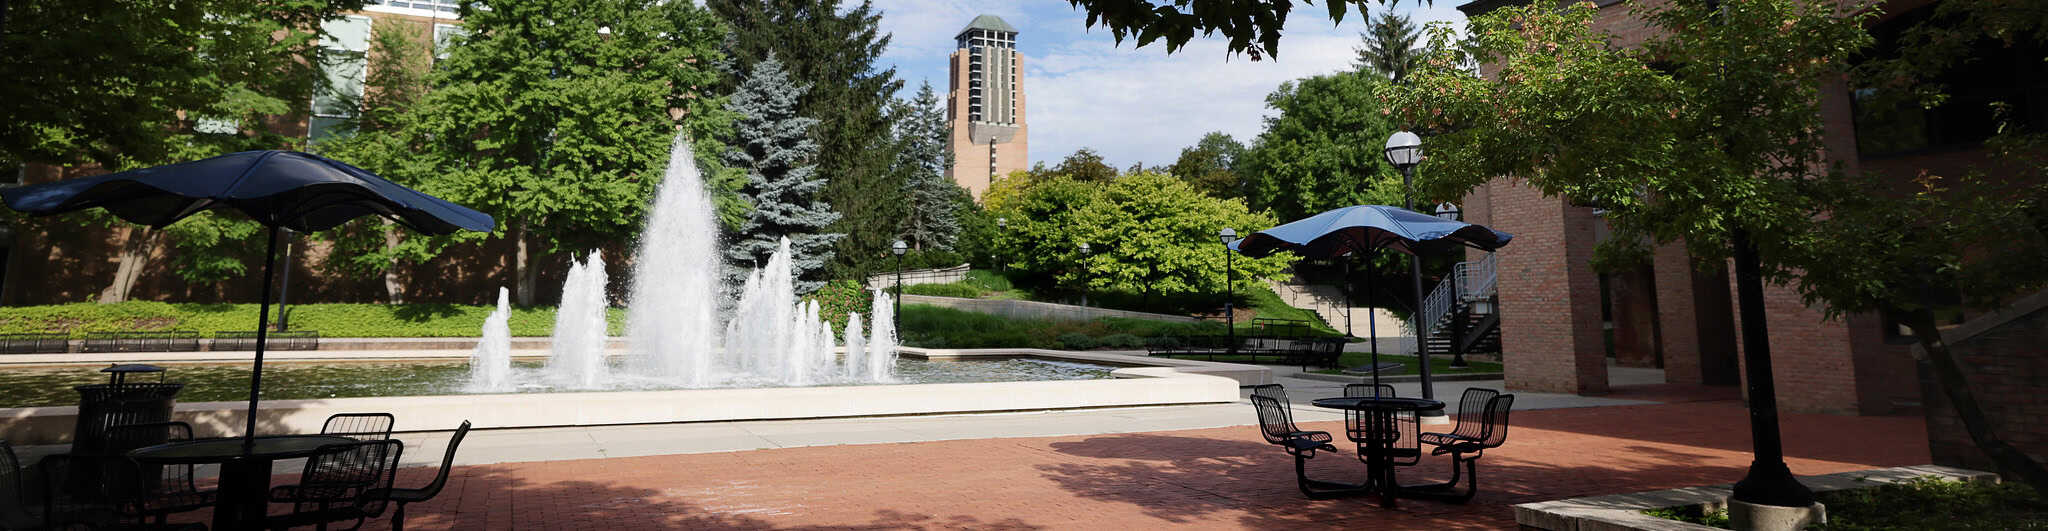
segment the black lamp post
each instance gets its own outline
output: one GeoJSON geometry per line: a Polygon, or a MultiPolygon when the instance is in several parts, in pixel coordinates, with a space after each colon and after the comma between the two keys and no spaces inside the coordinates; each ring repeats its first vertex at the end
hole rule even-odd
{"type": "MultiPolygon", "coordinates": [[[[999,217],[997,220],[997,224],[999,229],[997,238],[1004,238],[1002,233],[1006,232],[1007,226],[1007,221],[1006,217],[999,217]]],[[[999,270],[1006,272],[1007,270],[1007,260],[998,259],[999,270]]]]}
{"type": "Polygon", "coordinates": [[[893,323],[900,331],[902,293],[903,287],[901,260],[908,248],[906,242],[897,239],[891,246],[891,251],[895,255],[896,265],[896,273],[894,307],[893,323]]]}
{"type": "Polygon", "coordinates": [[[1088,256],[1092,254],[1092,250],[1089,243],[1083,242],[1078,245],[1079,252],[1082,256],[1083,263],[1080,264],[1080,271],[1082,279],[1080,290],[1081,292],[1081,305],[1085,307],[1089,305],[1087,297],[1089,280],[1089,271],[1085,262],[1088,256]]]}
{"type": "MultiPolygon", "coordinates": [[[[1464,345],[1465,319],[1454,318],[1451,325],[1451,341],[1453,357],[1450,363],[1450,367],[1457,368],[1464,368],[1469,366],[1463,357],[1464,345]]],[[[1465,295],[1462,291],[1462,272],[1454,268],[1450,275],[1451,294],[1454,305],[1465,302],[1463,299],[1465,295]]],[[[1458,222],[1461,211],[1457,206],[1446,202],[1440,202],[1434,213],[1438,218],[1458,222]]]]}
{"type": "MultiPolygon", "coordinates": [[[[1400,131],[1391,135],[1386,142],[1384,152],[1387,161],[1402,173],[1404,185],[1404,209],[1413,210],[1412,183],[1413,168],[1423,159],[1420,138],[1412,132],[1400,131]]],[[[1422,397],[1426,399],[1434,399],[1433,387],[1426,343],[1424,324],[1420,316],[1420,306],[1425,296],[1422,290],[1419,256],[1410,252],[1411,283],[1416,304],[1416,310],[1414,342],[1419,365],[1422,397]]],[[[1442,415],[1440,411],[1429,416],[1442,415]]]]}
{"type": "Polygon", "coordinates": [[[1238,239],[1234,229],[1226,227],[1219,232],[1219,238],[1223,246],[1223,250],[1226,257],[1226,299],[1224,309],[1226,314],[1228,343],[1227,350],[1229,354],[1237,354],[1238,344],[1235,340],[1234,313],[1233,301],[1234,297],[1234,284],[1233,251],[1227,246],[1238,239]]]}

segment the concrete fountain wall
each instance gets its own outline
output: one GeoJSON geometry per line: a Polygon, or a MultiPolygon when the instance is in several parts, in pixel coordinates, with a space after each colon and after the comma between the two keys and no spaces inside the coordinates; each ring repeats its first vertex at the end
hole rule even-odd
{"type": "MultiPolygon", "coordinates": [[[[328,415],[349,412],[391,412],[396,417],[396,431],[448,430],[469,419],[479,429],[938,414],[1217,403],[1239,401],[1238,386],[1272,381],[1265,367],[1104,353],[1017,349],[946,350],[905,348],[902,355],[933,360],[1024,357],[1126,366],[1112,371],[1113,379],[1091,380],[597,392],[378,397],[264,401],[260,409],[259,428],[263,433],[317,433],[328,415]]],[[[16,444],[51,444],[69,442],[78,408],[70,406],[24,408],[0,408],[0,437],[16,444]]],[[[200,436],[240,436],[246,406],[244,402],[178,403],[173,417],[192,423],[200,436]]],[[[393,359],[387,356],[345,357],[326,352],[289,355],[278,362],[393,359]]],[[[405,358],[430,357],[412,353],[405,358]]]]}

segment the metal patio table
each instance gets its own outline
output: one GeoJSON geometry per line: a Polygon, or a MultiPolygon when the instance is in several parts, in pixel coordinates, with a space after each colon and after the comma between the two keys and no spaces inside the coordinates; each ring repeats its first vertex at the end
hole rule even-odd
{"type": "Polygon", "coordinates": [[[327,435],[280,435],[249,438],[221,438],[169,443],[132,450],[128,455],[139,462],[149,464],[221,464],[219,492],[210,529],[223,530],[260,528],[267,512],[272,467],[275,460],[310,457],[322,446],[355,442],[352,438],[327,435]]]}
{"type": "Polygon", "coordinates": [[[1397,483],[1387,446],[1388,441],[1378,430],[1394,429],[1395,413],[1440,410],[1445,406],[1443,402],[1429,399],[1394,397],[1334,397],[1313,400],[1312,404],[1318,407],[1365,413],[1368,432],[1363,450],[1367,467],[1367,482],[1356,485],[1330,484],[1339,487],[1329,492],[1334,495],[1381,495],[1383,507],[1394,507],[1396,497],[1437,497],[1426,491],[1404,488],[1397,483]]]}

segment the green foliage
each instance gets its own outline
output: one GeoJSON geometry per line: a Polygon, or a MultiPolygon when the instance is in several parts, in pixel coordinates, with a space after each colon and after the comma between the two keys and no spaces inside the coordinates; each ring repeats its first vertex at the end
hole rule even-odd
{"type": "Polygon", "coordinates": [[[1401,177],[1385,161],[1381,146],[1397,128],[1373,96],[1373,90],[1386,84],[1384,79],[1353,72],[1306,78],[1284,84],[1267,98],[1268,106],[1279,113],[1266,119],[1265,128],[1240,163],[1249,187],[1248,198],[1253,208],[1269,210],[1279,219],[1294,220],[1339,207],[1367,204],[1401,205],[1401,177]]]}
{"type": "Polygon", "coordinates": [[[898,229],[901,238],[916,249],[951,250],[960,235],[962,213],[973,206],[972,195],[944,175],[952,163],[952,152],[947,149],[949,130],[946,125],[942,102],[929,84],[924,83],[913,101],[897,103],[897,139],[901,154],[896,171],[907,175],[903,197],[909,200],[898,229]]]}
{"type": "Polygon", "coordinates": [[[1414,48],[1422,35],[1408,17],[1384,11],[1374,19],[1368,32],[1361,33],[1362,46],[1356,49],[1358,56],[1352,65],[1356,70],[1373,73],[1395,82],[1401,81],[1411,69],[1419,65],[1421,57],[1414,48]]]}
{"type": "MultiPolygon", "coordinates": [[[[808,295],[805,299],[818,301],[820,305],[820,319],[833,325],[836,330],[845,328],[848,313],[860,313],[866,316],[871,310],[873,302],[873,292],[864,288],[859,281],[847,279],[829,281],[822,287],[808,295]]],[[[864,317],[864,326],[872,326],[866,323],[868,317],[864,317]]]]}
{"type": "Polygon", "coordinates": [[[973,269],[968,271],[962,283],[987,291],[997,292],[1008,291],[1014,288],[1009,278],[997,272],[983,269],[973,269]]]}
{"type": "Polygon", "coordinates": [[[1059,340],[1063,335],[1075,333],[1092,339],[1121,334],[1143,338],[1224,333],[1224,327],[1216,323],[1182,323],[1119,318],[1105,318],[1084,322],[1017,319],[925,305],[907,304],[903,307],[902,325],[898,332],[905,345],[928,348],[995,348],[1004,347],[1057,349],[1062,347],[1059,340]]]}
{"type": "Polygon", "coordinates": [[[1083,147],[1066,157],[1045,176],[1034,175],[1034,179],[1043,177],[1048,178],[1055,176],[1063,177],[1082,182],[1106,182],[1116,179],[1118,175],[1117,170],[1106,162],[1102,156],[1091,148],[1083,147]]]}
{"type": "Polygon", "coordinates": [[[865,0],[850,6],[838,0],[708,0],[705,5],[731,27],[724,49],[731,58],[727,77],[719,85],[719,93],[735,92],[743,75],[772,54],[780,60],[791,78],[811,85],[796,103],[794,114],[819,121],[810,136],[818,143],[817,172],[828,179],[819,196],[842,216],[825,231],[847,235],[833,244],[830,275],[841,279],[879,270],[906,212],[902,195],[909,175],[896,171],[899,145],[892,133],[896,120],[886,111],[903,83],[896,79],[894,68],[880,69],[876,63],[892,39],[879,28],[881,13],[865,0]]]}
{"type": "Polygon", "coordinates": [[[1245,183],[1237,168],[1239,161],[1244,158],[1246,147],[1225,133],[1211,132],[1203,136],[1195,145],[1183,149],[1176,161],[1166,171],[1213,197],[1220,198],[1242,198],[1245,194],[1245,183]]]}
{"type": "Polygon", "coordinates": [[[964,283],[942,283],[938,284],[912,284],[903,286],[903,292],[907,294],[945,297],[978,298],[985,293],[981,288],[964,283]]]}
{"type": "MultiPolygon", "coordinates": [[[[1088,13],[1087,24],[1091,28],[1099,24],[1107,27],[1120,45],[1127,37],[1136,40],[1135,47],[1142,47],[1164,37],[1169,54],[1179,49],[1199,31],[1204,37],[1219,33],[1228,40],[1228,51],[1246,53],[1255,61],[1268,57],[1278,57],[1281,31],[1294,5],[1294,0],[1178,0],[1161,4],[1150,0],[1068,0],[1072,6],[1088,13]]],[[[1322,0],[1330,20],[1340,24],[1353,6],[1361,16],[1368,16],[1367,5],[1375,3],[1390,7],[1398,4],[1398,0],[1322,0]]]]}
{"type": "Polygon", "coordinates": [[[751,269],[767,262],[785,238],[789,241],[797,293],[806,294],[822,286],[825,264],[831,260],[834,242],[845,234],[825,232],[841,216],[817,193],[828,182],[813,163],[820,147],[809,137],[818,120],[797,115],[797,103],[809,86],[798,84],[772,55],[755,65],[726,108],[737,115],[733,145],[723,156],[728,165],[747,171],[747,183],[740,192],[753,207],[735,233],[727,239],[726,255],[728,284],[739,285],[751,269]]]}
{"type": "Polygon", "coordinates": [[[1057,341],[1061,349],[1070,350],[1087,350],[1095,348],[1097,344],[1096,340],[1091,336],[1087,334],[1078,332],[1070,332],[1061,334],[1057,337],[1057,341]]]}
{"type": "Polygon", "coordinates": [[[1704,511],[1700,506],[1685,506],[1646,510],[1641,511],[1645,514],[1654,517],[1725,529],[1730,527],[1727,510],[1704,511]]]}
{"type": "Polygon", "coordinates": [[[1099,347],[1115,349],[1139,349],[1144,348],[1145,343],[1144,339],[1132,334],[1119,333],[1105,336],[1096,339],[1099,347]]]}
{"type": "Polygon", "coordinates": [[[1900,529],[2005,530],[2048,530],[2048,501],[2022,483],[1981,483],[1954,481],[1929,476],[1867,488],[1819,493],[1816,498],[1827,506],[1828,523],[1809,528],[1827,531],[1854,531],[1900,529]]]}
{"type": "Polygon", "coordinates": [[[1095,200],[1082,205],[1075,217],[1079,224],[1063,238],[1090,243],[1094,253],[1078,258],[1086,270],[1056,275],[1062,283],[1085,281],[1090,289],[1169,295],[1201,293],[1223,285],[1226,264],[1234,269],[1235,289],[1249,289],[1260,282],[1256,279],[1277,277],[1294,258],[1288,254],[1255,259],[1240,256],[1228,259],[1216,235],[1221,228],[1232,227],[1244,235],[1276,224],[1270,216],[1247,212],[1242,202],[1212,198],[1168,175],[1144,173],[1124,177],[1101,187],[1095,200]]]}
{"type": "Polygon", "coordinates": [[[10,81],[0,89],[0,160],[70,164],[91,162],[113,170],[205,157],[233,151],[288,147],[296,141],[261,126],[265,118],[302,112],[316,82],[312,58],[321,21],[361,7],[363,0],[201,0],[193,1],[95,1],[17,2],[5,14],[6,32],[0,34],[0,69],[10,81]],[[201,134],[192,129],[200,117],[236,122],[241,130],[228,134],[201,134]]]}
{"type": "MultiPolygon", "coordinates": [[[[254,331],[259,309],[257,304],[212,304],[143,302],[133,301],[113,304],[83,303],[39,306],[13,307],[0,320],[0,333],[66,333],[77,339],[90,332],[173,330],[194,330],[209,338],[217,331],[254,331]]],[[[325,338],[364,337],[477,337],[487,315],[496,309],[491,305],[417,304],[311,304],[290,306],[292,329],[317,331],[325,338]]],[[[509,323],[513,337],[542,337],[551,335],[555,309],[551,307],[514,307],[509,323]]],[[[620,307],[607,310],[611,335],[623,332],[624,311],[620,307]]],[[[272,307],[272,320],[276,319],[277,308],[272,307]]]]}

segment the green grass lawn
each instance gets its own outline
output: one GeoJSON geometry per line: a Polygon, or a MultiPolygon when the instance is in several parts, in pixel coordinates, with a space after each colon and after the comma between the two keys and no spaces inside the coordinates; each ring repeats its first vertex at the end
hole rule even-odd
{"type": "MultiPolygon", "coordinates": [[[[1436,374],[1501,373],[1502,365],[1497,363],[1473,360],[1468,360],[1468,368],[1454,368],[1450,366],[1451,358],[1447,356],[1431,356],[1431,373],[1436,374]]],[[[1400,371],[1386,374],[1419,374],[1419,364],[1416,357],[1407,355],[1395,355],[1382,353],[1379,358],[1382,363],[1391,362],[1404,364],[1400,371]]],[[[1358,367],[1369,365],[1371,361],[1371,353],[1347,352],[1339,357],[1339,365],[1344,368],[1358,367]]],[[[1311,372],[1329,374],[1342,374],[1340,370],[1325,369],[1311,372]]]]}
{"type": "MultiPolygon", "coordinates": [[[[0,333],[66,333],[77,339],[90,332],[123,331],[192,330],[210,338],[216,331],[254,331],[259,306],[252,304],[213,304],[142,302],[127,302],[110,304],[86,303],[0,308],[0,333]]],[[[444,304],[307,304],[290,306],[292,329],[317,331],[324,337],[476,337],[493,306],[444,304]]],[[[551,335],[554,318],[554,307],[514,307],[508,324],[514,337],[541,337],[551,335]]],[[[609,311],[610,334],[623,333],[624,309],[614,308],[609,311]]]]}

